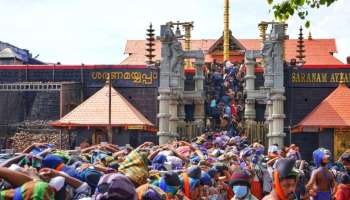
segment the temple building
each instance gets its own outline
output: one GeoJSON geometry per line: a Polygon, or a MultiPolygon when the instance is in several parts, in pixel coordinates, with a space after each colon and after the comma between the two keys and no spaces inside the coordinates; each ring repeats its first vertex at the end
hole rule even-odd
{"type": "MultiPolygon", "coordinates": [[[[303,125],[302,120],[306,118],[322,102],[326,100],[328,95],[335,91],[341,80],[348,86],[350,82],[350,65],[342,62],[333,55],[337,53],[336,39],[332,38],[324,38],[320,39],[314,38],[310,34],[308,38],[290,39],[286,39],[284,43],[284,59],[286,63],[284,70],[284,82],[286,101],[284,101],[285,118],[284,122],[285,144],[295,143],[301,146],[302,153],[305,158],[311,158],[312,151],[320,146],[326,147],[330,149],[336,154],[345,148],[350,148],[346,145],[345,138],[337,136],[339,131],[343,134],[350,135],[350,129],[335,127],[320,128],[323,122],[321,120],[317,129],[299,129],[303,125]],[[297,67],[290,64],[298,59],[302,60],[303,64],[297,67]]],[[[223,48],[224,45],[223,36],[218,39],[202,39],[200,40],[192,39],[190,43],[191,50],[203,50],[205,55],[205,61],[208,66],[214,61],[221,63],[224,61],[223,48]]],[[[245,52],[249,50],[262,50],[262,39],[236,39],[230,31],[229,50],[229,60],[233,63],[244,63],[245,52]]],[[[125,54],[129,56],[120,64],[131,65],[141,65],[146,63],[145,50],[145,40],[128,40],[125,47],[125,54]]],[[[264,69],[258,59],[255,70],[256,76],[255,84],[256,88],[263,86],[264,79],[263,74],[264,69]]],[[[266,105],[256,102],[256,115],[255,120],[258,122],[265,122],[265,109],[266,105]]],[[[155,40],[155,60],[161,60],[161,44],[159,40],[155,40]]],[[[349,116],[343,116],[349,118],[349,116]]]]}
{"type": "MultiPolygon", "coordinates": [[[[337,53],[336,40],[331,38],[325,39],[316,39],[311,38],[304,40],[305,50],[305,60],[307,65],[340,65],[344,64],[333,55],[337,53]]],[[[218,39],[213,39],[191,40],[191,50],[203,50],[205,54],[205,62],[210,63],[215,60],[221,64],[223,61],[223,38],[221,37],[218,39]]],[[[233,63],[244,63],[245,50],[261,50],[262,46],[262,39],[236,39],[231,33],[230,40],[230,55],[229,60],[233,63]]],[[[124,53],[129,56],[120,63],[126,65],[142,65],[146,64],[145,49],[146,40],[127,40],[124,53]]],[[[285,41],[285,60],[289,61],[297,56],[297,51],[298,39],[289,39],[285,41]]],[[[155,40],[155,60],[160,60],[161,54],[161,44],[159,40],[155,40]]]]}
{"type": "Polygon", "coordinates": [[[346,78],[341,78],[342,80],[337,88],[318,105],[293,128],[292,132],[296,133],[309,132],[310,134],[319,133],[324,137],[319,137],[317,142],[320,146],[324,146],[331,150],[334,154],[337,159],[345,150],[349,148],[350,134],[349,135],[350,125],[350,108],[347,103],[350,102],[350,90],[343,81],[346,78]],[[328,145],[333,143],[335,145],[328,145]]]}
{"type": "Polygon", "coordinates": [[[151,134],[157,131],[157,128],[144,116],[124,97],[116,90],[112,86],[110,94],[108,83],[98,91],[60,119],[51,123],[52,126],[69,131],[79,131],[78,138],[92,138],[92,143],[97,144],[108,141],[108,135],[106,131],[110,125],[112,130],[112,143],[120,145],[130,144],[133,146],[137,146],[146,140],[151,141],[155,141],[151,134]],[[109,94],[111,101],[111,108],[109,111],[109,94]],[[110,124],[109,121],[109,112],[110,114],[110,124]]]}

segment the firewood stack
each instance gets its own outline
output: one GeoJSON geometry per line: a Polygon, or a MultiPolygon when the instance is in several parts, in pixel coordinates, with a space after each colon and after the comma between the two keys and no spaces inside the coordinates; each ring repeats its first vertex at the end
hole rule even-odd
{"type": "MultiPolygon", "coordinates": [[[[60,134],[58,133],[37,134],[30,133],[26,132],[19,132],[21,133],[17,133],[12,137],[10,139],[12,142],[12,147],[15,151],[16,152],[20,152],[24,150],[27,147],[34,143],[47,143],[54,144],[56,148],[60,148],[61,142],[60,138],[61,138],[60,134]]],[[[68,134],[62,134],[62,149],[69,149],[69,143],[68,134]]]]}

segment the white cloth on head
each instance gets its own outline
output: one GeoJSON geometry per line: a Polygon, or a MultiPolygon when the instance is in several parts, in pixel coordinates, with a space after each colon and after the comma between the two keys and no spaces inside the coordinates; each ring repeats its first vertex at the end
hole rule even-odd
{"type": "Polygon", "coordinates": [[[12,171],[21,172],[22,171],[20,166],[19,166],[16,164],[10,164],[12,165],[8,168],[12,171]]]}
{"type": "Polygon", "coordinates": [[[57,176],[57,177],[52,178],[49,183],[49,186],[53,187],[56,191],[62,190],[60,189],[64,186],[65,182],[65,178],[61,176],[57,176]]]}

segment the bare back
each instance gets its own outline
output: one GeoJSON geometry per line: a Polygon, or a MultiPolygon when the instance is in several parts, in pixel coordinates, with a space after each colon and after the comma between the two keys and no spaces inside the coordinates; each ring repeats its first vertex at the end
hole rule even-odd
{"type": "Polygon", "coordinates": [[[324,192],[331,191],[334,186],[334,181],[333,174],[328,170],[325,168],[319,167],[321,168],[316,169],[314,173],[315,173],[315,185],[317,189],[317,191],[324,192]]]}

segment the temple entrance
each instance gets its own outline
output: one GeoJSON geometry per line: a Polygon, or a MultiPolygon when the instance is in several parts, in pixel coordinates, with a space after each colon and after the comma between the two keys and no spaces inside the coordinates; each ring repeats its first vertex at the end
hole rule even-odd
{"type": "Polygon", "coordinates": [[[268,146],[267,136],[268,130],[266,126],[265,122],[246,121],[246,125],[245,123],[246,129],[246,133],[248,138],[251,144],[252,143],[257,142],[264,145],[264,146],[268,146]]]}
{"type": "Polygon", "coordinates": [[[95,144],[100,144],[102,142],[106,142],[108,141],[108,137],[107,132],[101,129],[95,129],[92,136],[92,143],[95,144]]]}
{"type": "Polygon", "coordinates": [[[350,149],[350,142],[349,144],[350,138],[350,128],[344,128],[342,129],[334,129],[334,155],[335,159],[338,159],[341,155],[344,152],[348,149],[350,149]]]}

